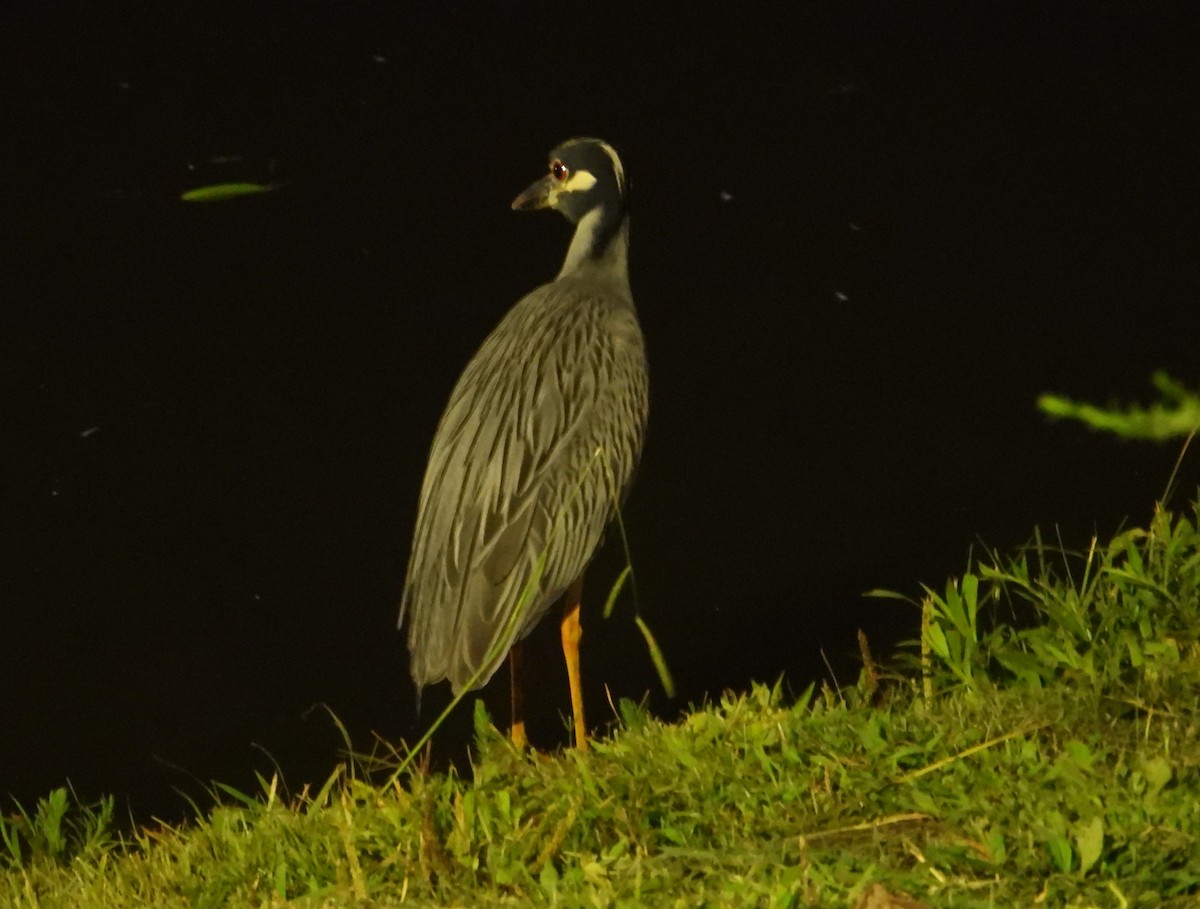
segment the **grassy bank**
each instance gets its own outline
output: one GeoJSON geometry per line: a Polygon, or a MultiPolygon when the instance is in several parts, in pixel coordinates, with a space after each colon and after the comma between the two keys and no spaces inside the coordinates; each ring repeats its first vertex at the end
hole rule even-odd
{"type": "Polygon", "coordinates": [[[961,577],[912,600],[923,616],[921,642],[888,671],[868,662],[854,688],[814,691],[792,703],[766,687],[724,698],[667,725],[623,703],[621,725],[586,754],[519,755],[480,717],[473,779],[413,772],[387,784],[351,762],[318,790],[285,800],[270,779],[254,797],[227,791],[224,805],[183,828],[146,829],[119,838],[108,821],[112,805],[78,806],[58,792],[23,811],[9,811],[0,828],[0,904],[28,907],[131,906],[634,906],[1027,907],[1183,907],[1200,903],[1200,538],[1194,507],[1070,555],[1038,542],[1012,557],[986,556],[961,577]]]}

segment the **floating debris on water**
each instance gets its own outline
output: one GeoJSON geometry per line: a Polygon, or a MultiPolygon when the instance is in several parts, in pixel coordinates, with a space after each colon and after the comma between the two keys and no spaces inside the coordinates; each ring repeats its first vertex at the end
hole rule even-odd
{"type": "Polygon", "coordinates": [[[274,183],[233,182],[210,185],[196,188],[182,193],[180,199],[186,202],[208,202],[223,201],[248,195],[262,194],[277,189],[282,184],[274,183]]]}

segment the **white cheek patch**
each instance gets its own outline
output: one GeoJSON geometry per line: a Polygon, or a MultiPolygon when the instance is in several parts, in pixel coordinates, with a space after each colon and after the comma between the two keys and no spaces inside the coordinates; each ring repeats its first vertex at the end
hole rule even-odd
{"type": "Polygon", "coordinates": [[[583,170],[572,172],[564,183],[560,184],[560,192],[585,192],[593,187],[597,181],[593,174],[589,171],[583,170]]]}

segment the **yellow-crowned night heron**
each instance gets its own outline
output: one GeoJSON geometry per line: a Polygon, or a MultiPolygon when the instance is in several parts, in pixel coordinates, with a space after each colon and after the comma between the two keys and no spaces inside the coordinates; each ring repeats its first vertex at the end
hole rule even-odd
{"type": "Polygon", "coordinates": [[[549,173],[530,186],[511,203],[514,210],[556,209],[577,227],[557,278],[529,293],[512,308],[483,343],[458,380],[434,437],[423,483],[399,621],[408,616],[411,672],[418,689],[448,678],[456,694],[485,685],[512,650],[514,742],[525,744],[519,677],[520,642],[560,597],[567,594],[561,630],[570,683],[576,744],[585,747],[586,734],[579,677],[580,604],[583,574],[630,482],[640,454],[648,411],[646,358],[628,280],[626,179],[614,148],[596,138],[569,139],[550,153],[549,173]]]}

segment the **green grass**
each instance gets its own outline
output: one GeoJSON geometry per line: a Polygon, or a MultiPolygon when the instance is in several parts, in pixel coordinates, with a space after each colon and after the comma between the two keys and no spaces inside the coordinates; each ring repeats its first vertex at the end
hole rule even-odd
{"type": "Polygon", "coordinates": [[[911,601],[923,633],[888,671],[869,658],[854,687],[811,691],[791,702],[765,686],[695,709],[675,723],[663,723],[623,701],[613,731],[586,754],[517,755],[480,713],[471,779],[412,770],[387,785],[387,764],[369,774],[360,758],[339,769],[320,789],[285,799],[273,778],[253,797],[222,786],[224,804],[187,826],[113,833],[111,801],[79,806],[62,791],[0,820],[0,904],[25,907],[134,906],[760,906],[901,907],[881,894],[902,894],[928,907],[1192,907],[1200,902],[1200,537],[1195,506],[1184,513],[1158,512],[1150,523],[1071,555],[1039,538],[1013,557],[989,553],[958,579],[911,601]]]}

